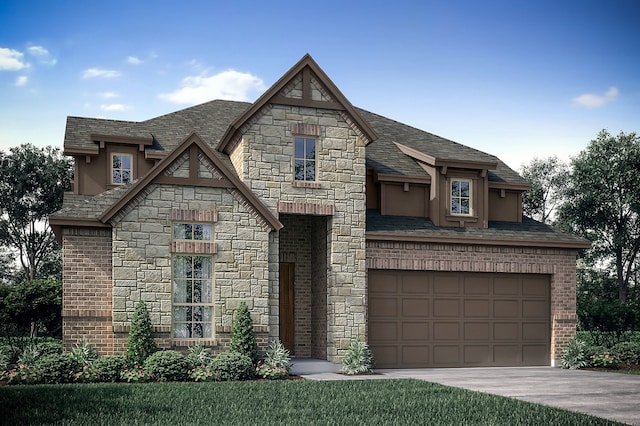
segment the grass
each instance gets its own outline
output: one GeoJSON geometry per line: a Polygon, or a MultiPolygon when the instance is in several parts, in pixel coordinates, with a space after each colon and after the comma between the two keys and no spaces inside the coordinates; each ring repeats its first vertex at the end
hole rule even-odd
{"type": "Polygon", "coordinates": [[[1,424],[21,425],[34,424],[69,425],[133,425],[137,424],[174,425],[222,424],[229,425],[317,424],[472,425],[612,425],[616,423],[602,419],[507,398],[454,388],[417,380],[376,380],[321,382],[303,380],[211,383],[96,384],[75,385],[5,386],[0,387],[1,424]]]}

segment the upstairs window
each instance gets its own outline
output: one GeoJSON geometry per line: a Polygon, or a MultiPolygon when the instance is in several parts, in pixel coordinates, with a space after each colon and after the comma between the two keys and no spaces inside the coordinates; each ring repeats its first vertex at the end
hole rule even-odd
{"type": "Polygon", "coordinates": [[[173,236],[174,240],[191,240],[208,241],[212,240],[213,232],[213,224],[195,223],[174,223],[174,234],[173,236]]]}
{"type": "Polygon", "coordinates": [[[316,181],[316,140],[312,138],[295,137],[294,158],[294,177],[296,181],[316,181]]]}
{"type": "Polygon", "coordinates": [[[471,187],[472,183],[471,180],[465,179],[452,179],[450,188],[451,208],[451,214],[464,215],[472,215],[472,210],[471,187]]]}
{"type": "Polygon", "coordinates": [[[132,178],[132,156],[129,154],[125,154],[115,153],[111,155],[111,166],[112,174],[111,183],[117,185],[122,185],[131,182],[132,178]]]}

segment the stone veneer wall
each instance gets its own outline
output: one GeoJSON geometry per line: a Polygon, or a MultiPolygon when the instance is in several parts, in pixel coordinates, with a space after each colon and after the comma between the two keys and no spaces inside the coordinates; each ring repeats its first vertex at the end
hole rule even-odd
{"type": "Polygon", "coordinates": [[[112,272],[111,253],[111,229],[64,228],[62,240],[63,280],[63,305],[62,310],[63,328],[62,335],[65,350],[71,350],[74,345],[84,338],[88,340],[101,355],[114,354],[114,338],[112,326],[112,295],[111,276],[112,272]]]}
{"type": "MultiPolygon", "coordinates": [[[[365,251],[365,147],[351,124],[346,122],[339,112],[314,108],[272,105],[257,115],[244,132],[241,143],[237,144],[231,154],[236,170],[255,195],[274,212],[278,212],[278,202],[333,206],[333,216],[329,217],[327,265],[327,359],[338,362],[353,337],[365,336],[366,286],[365,251]],[[316,140],[317,180],[310,185],[294,181],[293,166],[293,129],[299,131],[308,127],[314,129],[316,140]]],[[[279,240],[270,246],[270,259],[279,259],[279,240]]],[[[278,271],[275,267],[270,272],[269,280],[273,283],[278,283],[278,271]]],[[[277,325],[272,323],[269,334],[277,337],[277,325]]]]}
{"type": "Polygon", "coordinates": [[[576,250],[566,249],[537,248],[451,244],[392,242],[378,241],[367,241],[367,269],[419,270],[446,271],[539,274],[550,274],[551,296],[551,363],[560,358],[561,351],[571,337],[575,336],[576,324],[576,250]]]}
{"type": "Polygon", "coordinates": [[[159,337],[158,342],[161,347],[183,347],[191,342],[171,338],[172,316],[172,276],[171,257],[172,227],[171,210],[214,211],[218,220],[213,223],[214,238],[218,251],[213,257],[214,339],[205,343],[214,347],[214,352],[227,349],[234,313],[242,300],[246,302],[250,309],[259,341],[265,346],[268,340],[269,310],[269,231],[227,188],[219,188],[167,185],[153,185],[133,208],[129,208],[126,212],[113,226],[113,320],[114,330],[121,333],[127,333],[135,305],[140,300],[145,301],[149,309],[152,323],[159,337]]]}

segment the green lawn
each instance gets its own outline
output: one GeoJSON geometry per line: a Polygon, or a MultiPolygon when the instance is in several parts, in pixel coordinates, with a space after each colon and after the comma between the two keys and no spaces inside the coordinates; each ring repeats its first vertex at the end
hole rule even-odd
{"type": "Polygon", "coordinates": [[[172,425],[223,424],[227,425],[312,424],[479,425],[610,425],[615,423],[596,418],[506,398],[453,388],[417,380],[377,380],[322,382],[299,380],[274,382],[176,383],[13,386],[0,386],[0,423],[15,425],[53,424],[58,425],[132,425],[139,424],[172,425]]]}

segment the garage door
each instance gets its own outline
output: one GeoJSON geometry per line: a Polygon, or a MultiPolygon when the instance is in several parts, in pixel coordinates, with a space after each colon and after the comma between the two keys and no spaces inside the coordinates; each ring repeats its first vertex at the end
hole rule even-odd
{"type": "Polygon", "coordinates": [[[380,270],[368,270],[369,310],[369,342],[378,368],[450,367],[550,365],[550,290],[549,277],[545,275],[499,274],[380,270]]]}

